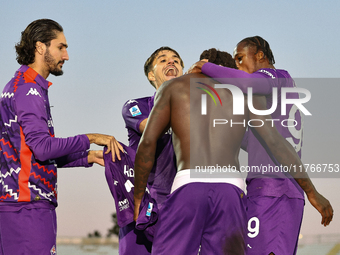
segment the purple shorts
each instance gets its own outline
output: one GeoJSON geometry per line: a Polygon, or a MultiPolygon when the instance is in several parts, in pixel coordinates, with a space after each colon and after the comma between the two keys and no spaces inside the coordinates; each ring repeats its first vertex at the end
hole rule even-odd
{"type": "Polygon", "coordinates": [[[248,228],[247,239],[247,255],[255,255],[262,254],[266,255],[272,253],[282,255],[295,255],[297,250],[298,240],[302,220],[304,205],[304,199],[289,198],[285,195],[279,197],[257,196],[247,198],[247,212],[248,228]]]}
{"type": "Polygon", "coordinates": [[[133,222],[119,229],[119,254],[126,255],[147,255],[151,254],[151,250],[152,244],[146,237],[142,230],[137,230],[135,227],[136,222],[133,222]]]}
{"type": "Polygon", "coordinates": [[[0,210],[0,255],[38,254],[46,254],[51,255],[56,254],[56,233],[57,231],[55,207],[47,202],[35,202],[35,208],[32,207],[33,203],[27,203],[27,206],[18,206],[16,205],[12,207],[14,210],[11,209],[11,206],[6,206],[7,210],[0,210]]]}
{"type": "Polygon", "coordinates": [[[174,254],[197,255],[201,244],[200,254],[212,254],[216,255],[223,254],[244,254],[245,244],[244,240],[245,236],[246,222],[245,204],[246,200],[245,196],[242,190],[233,185],[224,183],[190,183],[180,187],[170,194],[160,210],[152,250],[152,254],[162,255],[163,254],[174,254]]]}

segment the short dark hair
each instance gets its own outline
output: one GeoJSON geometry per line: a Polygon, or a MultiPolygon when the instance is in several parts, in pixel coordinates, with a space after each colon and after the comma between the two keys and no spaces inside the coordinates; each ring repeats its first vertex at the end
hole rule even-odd
{"type": "Polygon", "coordinates": [[[34,21],[27,26],[25,30],[21,34],[21,38],[20,42],[15,45],[17,56],[16,58],[18,63],[22,65],[28,65],[34,63],[35,57],[36,43],[39,41],[43,43],[49,48],[51,40],[58,38],[57,37],[57,32],[63,32],[63,29],[61,25],[54,21],[49,19],[40,19],[34,21]]]}
{"type": "MultiPolygon", "coordinates": [[[[178,53],[173,49],[167,46],[162,46],[164,47],[161,47],[152,53],[151,55],[146,61],[144,65],[144,72],[147,78],[148,78],[148,73],[152,70],[153,66],[153,62],[159,52],[166,50],[174,52],[177,55],[180,60],[180,65],[181,63],[182,68],[184,68],[184,64],[183,61],[178,53]]],[[[149,81],[153,86],[155,86],[150,80],[149,81]]]]}
{"type": "Polygon", "coordinates": [[[259,36],[255,36],[251,37],[248,37],[240,41],[238,44],[245,43],[245,47],[248,46],[252,46],[256,48],[256,50],[255,55],[259,50],[263,52],[265,57],[266,57],[271,65],[275,64],[275,59],[269,44],[266,40],[259,36]]]}
{"type": "Polygon", "coordinates": [[[203,51],[203,52],[200,56],[200,60],[204,59],[208,59],[209,61],[210,62],[219,65],[232,68],[237,69],[237,67],[235,61],[232,56],[232,55],[226,52],[220,51],[214,48],[211,48],[211,49],[203,51]]]}

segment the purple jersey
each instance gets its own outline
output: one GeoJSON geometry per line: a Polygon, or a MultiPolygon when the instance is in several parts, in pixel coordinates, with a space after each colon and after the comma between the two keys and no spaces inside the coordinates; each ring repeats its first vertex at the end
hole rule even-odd
{"type": "MultiPolygon", "coordinates": [[[[171,132],[169,131],[161,137],[157,142],[156,159],[154,166],[148,178],[148,183],[151,197],[154,198],[159,206],[162,204],[171,190],[172,183],[177,171],[176,165],[176,161],[171,138],[171,132]]],[[[140,123],[149,116],[154,103],[154,96],[127,101],[122,108],[122,114],[125,121],[129,139],[129,146],[136,151],[142,134],[139,129],[140,123]]]]}
{"type": "Polygon", "coordinates": [[[18,70],[13,78],[5,87],[1,95],[0,104],[0,127],[1,131],[0,140],[0,161],[1,165],[0,200],[0,211],[7,210],[6,206],[11,206],[15,202],[28,202],[40,200],[47,200],[57,206],[57,172],[56,167],[90,166],[87,162],[87,154],[86,150],[91,146],[86,135],[79,135],[74,137],[64,138],[55,138],[48,96],[48,88],[51,84],[30,67],[23,65],[18,70]]]}
{"type": "Polygon", "coordinates": [[[112,161],[112,156],[111,152],[105,155],[106,148],[104,148],[105,174],[108,185],[112,195],[114,199],[116,209],[117,217],[117,222],[120,227],[123,227],[134,221],[133,220],[134,210],[134,200],[133,196],[134,190],[134,173],[133,166],[134,168],[135,151],[121,143],[124,149],[124,153],[120,155],[122,159],[115,162],[112,161]]]}
{"type": "MultiPolygon", "coordinates": [[[[119,254],[127,254],[125,255],[134,254],[151,254],[151,243],[147,238],[144,231],[140,231],[134,228],[136,224],[133,220],[134,210],[134,170],[135,150],[121,143],[124,149],[124,153],[121,154],[121,159],[114,162],[112,160],[111,152],[105,155],[106,148],[104,148],[105,174],[107,182],[115,203],[117,218],[117,222],[120,228],[119,233],[119,254]]],[[[148,234],[154,228],[151,228],[147,230],[148,234]]]]}
{"type": "MultiPolygon", "coordinates": [[[[248,156],[248,165],[253,171],[248,172],[247,183],[248,196],[255,196],[259,195],[279,197],[285,194],[291,198],[304,198],[303,191],[294,179],[288,174],[281,171],[272,173],[267,172],[263,174],[264,166],[268,169],[272,169],[279,164],[255,130],[251,128],[247,133],[245,140],[247,144],[243,141],[242,147],[247,146],[248,156]]],[[[253,87],[253,94],[262,94],[266,96],[267,102],[267,109],[270,109],[272,105],[272,88],[278,88],[278,100],[277,105],[281,106],[281,88],[286,87],[295,87],[294,81],[290,76],[288,72],[284,70],[272,69],[268,68],[260,69],[254,73],[250,74],[239,70],[218,66],[210,63],[205,63],[202,68],[203,73],[223,83],[228,83],[239,87],[245,94],[248,87],[253,87]]],[[[286,109],[286,115],[281,115],[281,107],[277,107],[275,111],[271,114],[272,118],[279,133],[291,143],[301,158],[302,136],[302,115],[299,109],[295,105],[287,104],[286,109]],[[293,125],[284,121],[288,119],[294,119],[297,124],[295,127],[286,127],[293,125]]],[[[287,93],[287,98],[297,98],[300,96],[296,93],[287,93]]]]}

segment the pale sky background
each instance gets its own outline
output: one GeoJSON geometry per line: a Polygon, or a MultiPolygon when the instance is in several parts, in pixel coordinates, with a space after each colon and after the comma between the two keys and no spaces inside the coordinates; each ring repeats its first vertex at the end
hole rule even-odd
{"type": "MultiPolygon", "coordinates": [[[[42,18],[50,18],[62,24],[69,46],[68,50],[70,59],[64,66],[64,75],[59,77],[50,76],[48,80],[54,83],[49,92],[56,137],[64,137],[87,133],[101,133],[113,135],[119,140],[127,144],[127,134],[121,114],[122,107],[126,100],[153,95],[154,90],[144,75],[143,68],[144,63],[154,50],[162,46],[169,46],[178,51],[185,63],[185,71],[196,61],[203,50],[214,47],[231,53],[238,41],[249,36],[260,35],[270,43],[276,62],[275,67],[288,70],[293,78],[339,78],[340,1],[234,1],[166,1],[147,0],[143,1],[86,0],[80,1],[37,1],[1,0],[0,5],[0,78],[1,90],[12,77],[19,66],[15,59],[14,45],[19,41],[21,33],[31,21],[42,18]]],[[[98,229],[104,236],[111,225],[111,213],[115,210],[113,200],[106,183],[103,167],[97,166],[90,168],[58,169],[58,236],[84,236],[98,229]]],[[[338,145],[340,141],[338,131],[340,124],[338,111],[340,107],[339,98],[340,91],[339,80],[333,80],[331,86],[322,80],[302,86],[311,91],[312,97],[306,107],[314,115],[305,119],[302,159],[304,163],[340,163],[338,145]]],[[[335,213],[333,222],[326,228],[321,225],[321,215],[306,201],[303,224],[301,231],[302,235],[340,233],[340,223],[339,174],[333,179],[312,178],[316,188],[332,203],[335,213]]]]}

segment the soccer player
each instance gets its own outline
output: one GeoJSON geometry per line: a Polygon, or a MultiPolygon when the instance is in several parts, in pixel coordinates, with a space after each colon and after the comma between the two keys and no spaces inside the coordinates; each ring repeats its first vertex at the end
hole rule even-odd
{"type": "MultiPolygon", "coordinates": [[[[138,215],[138,206],[144,193],[148,175],[154,161],[156,139],[171,125],[174,135],[174,146],[177,159],[178,172],[173,185],[174,192],[170,195],[164,204],[159,217],[159,226],[154,239],[153,250],[154,254],[167,254],[171,252],[177,254],[197,254],[198,248],[201,242],[201,254],[222,254],[222,249],[228,240],[235,240],[235,236],[228,236],[219,228],[228,229],[227,234],[233,234],[232,229],[240,230],[241,226],[236,219],[241,215],[241,206],[236,206],[238,195],[229,191],[227,194],[227,186],[235,187],[229,184],[222,184],[226,186],[221,190],[213,184],[209,182],[210,191],[202,187],[203,180],[184,178],[186,170],[193,166],[190,162],[190,156],[197,155],[208,165],[214,165],[220,160],[225,163],[230,160],[232,165],[238,166],[238,162],[234,161],[237,155],[240,141],[240,135],[243,136],[242,126],[235,125],[232,129],[228,129],[208,131],[211,127],[212,117],[206,121],[195,121],[192,112],[200,108],[198,97],[193,96],[194,89],[189,90],[190,78],[203,76],[200,74],[190,74],[165,83],[159,90],[156,96],[155,106],[151,114],[137,152],[135,164],[135,219],[138,215]],[[219,192],[224,192],[224,197],[217,197],[219,192]],[[215,139],[202,139],[204,135],[215,139]],[[228,210],[224,213],[221,204],[228,210]],[[218,204],[221,198],[226,200],[218,204]],[[215,201],[214,205],[208,201],[215,201]],[[229,136],[228,132],[235,133],[229,136]],[[229,158],[229,152],[233,157],[229,158]]],[[[302,162],[292,146],[279,134],[276,128],[266,121],[271,116],[257,116],[248,111],[249,119],[259,119],[263,121],[263,126],[254,127],[257,133],[280,164],[284,166],[302,166],[302,162]]],[[[332,209],[328,201],[317,192],[303,169],[301,173],[294,174],[302,188],[309,194],[309,198],[312,204],[324,209],[325,218],[327,225],[331,219],[332,209]]],[[[238,115],[233,116],[230,111],[232,98],[229,94],[229,100],[221,100],[230,103],[221,109],[225,118],[231,117],[236,123],[238,115]]],[[[266,109],[266,104],[262,98],[257,98],[252,101],[256,109],[266,109]]],[[[243,254],[241,242],[232,246],[233,251],[223,251],[235,254],[243,254]]],[[[212,112],[217,108],[207,106],[212,112]]],[[[267,254],[262,251],[257,254],[267,254]]]]}
{"type": "MultiPolygon", "coordinates": [[[[170,192],[171,186],[176,173],[176,165],[171,136],[171,130],[169,130],[157,141],[157,159],[148,180],[150,195],[157,203],[158,208],[161,208],[162,204],[170,192]]],[[[144,67],[144,72],[152,86],[157,90],[163,82],[181,76],[183,73],[184,64],[180,56],[176,51],[169,47],[161,47],[154,52],[146,61],[144,67]]],[[[153,96],[129,100],[123,105],[122,113],[128,131],[129,147],[136,151],[150,113],[154,103],[154,94],[153,96]]],[[[119,238],[119,252],[122,254],[150,254],[151,250],[151,242],[146,239],[144,233],[135,229],[135,221],[120,229],[119,238]]]]}
{"type": "MultiPolygon", "coordinates": [[[[244,254],[244,236],[246,224],[244,186],[244,182],[239,172],[226,174],[225,178],[190,178],[190,170],[194,165],[201,166],[210,166],[215,165],[226,166],[230,165],[239,170],[238,154],[246,127],[238,126],[234,128],[219,126],[212,130],[212,122],[213,118],[232,117],[232,97],[230,91],[222,90],[218,92],[224,107],[216,107],[211,100],[207,102],[208,115],[201,115],[201,97],[202,91],[197,86],[203,89],[211,88],[215,82],[201,74],[190,74],[165,82],[157,92],[154,107],[150,116],[137,151],[135,166],[135,220],[139,212],[138,208],[146,187],[147,180],[155,160],[157,139],[171,126],[173,133],[173,142],[177,160],[178,171],[173,184],[171,193],[163,205],[159,213],[158,224],[154,239],[152,254],[197,254],[201,244],[201,254],[240,254],[244,254]],[[194,83],[190,86],[190,78],[206,78],[194,83]]],[[[217,64],[232,64],[236,67],[231,55],[211,49],[214,53],[217,64]]],[[[234,121],[240,121],[248,117],[241,115],[236,117],[234,121]]]]}
{"type": "Polygon", "coordinates": [[[57,76],[63,74],[62,68],[65,61],[69,60],[67,49],[67,44],[63,29],[57,22],[47,19],[32,21],[22,33],[21,40],[16,46],[17,60],[21,66],[2,92],[0,102],[0,126],[1,130],[0,139],[0,161],[1,165],[0,192],[0,254],[56,254],[56,216],[55,209],[57,205],[57,167],[65,167],[83,166],[88,167],[95,163],[103,165],[103,153],[99,151],[88,151],[91,143],[107,146],[108,152],[112,152],[113,160],[116,154],[120,160],[119,151],[121,147],[112,136],[97,134],[78,135],[73,137],[63,138],[56,138],[54,134],[54,126],[51,115],[48,94],[48,89],[51,83],[46,80],[50,73],[57,76]]]}
{"type": "MultiPolygon", "coordinates": [[[[248,254],[296,254],[299,233],[302,220],[304,201],[304,190],[311,204],[322,214],[322,224],[328,225],[333,218],[333,210],[329,202],[317,192],[307,175],[300,179],[283,172],[269,172],[249,172],[247,179],[247,192],[248,244],[248,254]]],[[[277,88],[280,96],[282,88],[294,88],[295,84],[288,72],[274,67],[275,59],[267,41],[258,36],[246,38],[239,42],[234,52],[234,58],[239,70],[218,66],[211,63],[199,62],[192,67],[194,71],[201,71],[205,74],[216,79],[222,83],[237,85],[246,94],[248,87],[252,87],[253,93],[265,95],[267,100],[266,109],[270,109],[273,103],[273,88],[277,88]]],[[[300,157],[302,144],[302,112],[294,105],[286,105],[286,114],[281,114],[281,96],[277,102],[278,108],[272,114],[272,118],[279,133],[291,143],[300,157]],[[293,126],[292,123],[281,124],[288,119],[294,119],[298,125],[293,126]]],[[[257,131],[251,128],[244,140],[248,153],[248,166],[268,166],[272,169],[280,163],[268,149],[264,142],[264,137],[260,137],[257,131]]],[[[298,93],[288,93],[286,98],[299,99],[298,93]]]]}

